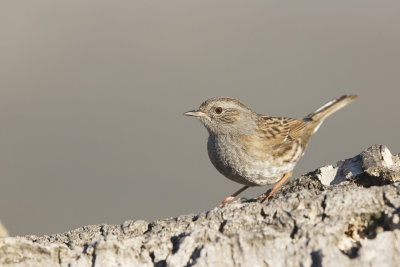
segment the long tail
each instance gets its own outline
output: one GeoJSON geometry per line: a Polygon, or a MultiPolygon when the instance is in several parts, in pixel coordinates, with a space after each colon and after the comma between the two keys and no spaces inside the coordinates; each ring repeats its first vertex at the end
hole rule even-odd
{"type": "Polygon", "coordinates": [[[317,122],[321,122],[330,115],[352,102],[357,98],[357,95],[344,95],[340,97],[330,101],[315,111],[307,115],[304,119],[308,120],[312,119],[310,120],[317,122]]]}

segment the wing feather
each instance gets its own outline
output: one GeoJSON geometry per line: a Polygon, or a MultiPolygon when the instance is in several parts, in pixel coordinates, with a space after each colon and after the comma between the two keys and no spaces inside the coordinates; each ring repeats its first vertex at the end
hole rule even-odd
{"type": "Polygon", "coordinates": [[[258,126],[259,126],[258,135],[259,137],[264,139],[272,145],[276,145],[292,141],[302,135],[305,129],[310,123],[311,121],[302,120],[287,118],[262,116],[258,126]]]}

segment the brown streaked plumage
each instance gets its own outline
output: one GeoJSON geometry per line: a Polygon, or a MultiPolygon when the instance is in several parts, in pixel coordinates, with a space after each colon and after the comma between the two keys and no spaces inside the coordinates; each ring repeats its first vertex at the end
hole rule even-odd
{"type": "Polygon", "coordinates": [[[209,99],[202,103],[198,110],[184,113],[185,115],[198,117],[209,132],[207,147],[210,160],[219,172],[228,178],[245,186],[224,200],[220,206],[225,205],[250,186],[258,186],[276,184],[264,201],[268,200],[282,185],[291,175],[296,164],[303,155],[310,138],[317,131],[323,120],[336,111],[355,100],[356,95],[344,95],[329,102],[314,112],[301,119],[295,119],[279,117],[271,117],[258,114],[253,111],[237,100],[229,97],[218,97],[209,99]]]}

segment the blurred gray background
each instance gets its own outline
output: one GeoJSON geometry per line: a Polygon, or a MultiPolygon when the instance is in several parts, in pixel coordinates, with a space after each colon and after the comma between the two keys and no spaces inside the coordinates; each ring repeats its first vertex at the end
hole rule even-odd
{"type": "MultiPolygon", "coordinates": [[[[129,219],[152,220],[212,209],[228,195],[241,187],[220,175],[209,162],[206,150],[207,131],[196,119],[182,116],[183,112],[196,108],[206,99],[215,96],[229,96],[237,98],[256,111],[268,115],[302,117],[333,98],[345,93],[359,94],[357,101],[330,117],[311,141],[307,152],[295,170],[294,176],[357,154],[374,143],[384,143],[395,154],[400,152],[398,109],[400,89],[400,1],[269,1],[66,1],[23,1],[5,0],[0,3],[0,218],[12,235],[33,234],[47,234],[66,231],[88,224],[110,223],[117,224],[129,219]]],[[[247,190],[242,196],[253,197],[267,189],[260,188],[247,190]]]]}

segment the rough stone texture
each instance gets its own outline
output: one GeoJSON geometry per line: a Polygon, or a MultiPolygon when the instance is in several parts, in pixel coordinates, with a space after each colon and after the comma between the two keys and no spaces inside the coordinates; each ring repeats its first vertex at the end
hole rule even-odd
{"type": "Polygon", "coordinates": [[[239,266],[400,266],[400,162],[398,156],[393,156],[385,146],[374,145],[353,158],[342,161],[335,166],[328,166],[320,168],[286,184],[278,194],[265,205],[260,204],[258,200],[239,200],[221,209],[216,208],[203,213],[156,221],[151,223],[144,221],[128,221],[120,225],[100,225],[86,226],[66,233],[40,237],[34,236],[0,238],[0,266],[43,266],[47,265],[76,266],[239,266]]]}

